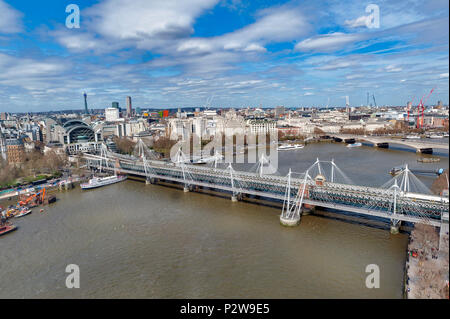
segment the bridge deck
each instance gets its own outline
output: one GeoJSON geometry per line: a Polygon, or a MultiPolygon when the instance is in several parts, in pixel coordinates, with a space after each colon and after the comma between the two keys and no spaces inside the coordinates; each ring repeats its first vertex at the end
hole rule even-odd
{"type": "MultiPolygon", "coordinates": [[[[250,172],[233,171],[233,184],[231,180],[230,171],[225,169],[218,169],[189,165],[185,165],[185,175],[182,168],[172,163],[157,161],[147,161],[147,167],[142,163],[127,158],[113,159],[106,160],[96,155],[85,155],[90,166],[99,167],[102,160],[102,167],[111,171],[118,169],[124,173],[153,178],[179,183],[210,188],[232,193],[238,193],[258,196],[283,202],[287,189],[287,177],[269,175],[261,176],[250,172]],[[117,167],[116,159],[120,166],[117,167]]],[[[351,212],[359,214],[416,223],[424,223],[439,227],[442,222],[441,213],[448,211],[448,203],[438,196],[428,196],[427,200],[415,198],[402,197],[397,206],[405,208],[401,213],[394,214],[390,212],[392,192],[388,190],[369,187],[332,183],[326,183],[320,187],[314,184],[308,183],[308,195],[302,203],[317,206],[351,212]]],[[[302,184],[303,179],[291,178],[291,200],[294,200],[302,184]]]]}

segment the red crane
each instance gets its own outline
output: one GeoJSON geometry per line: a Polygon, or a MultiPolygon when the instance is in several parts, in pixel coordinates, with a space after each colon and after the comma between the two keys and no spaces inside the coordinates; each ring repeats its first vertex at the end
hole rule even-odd
{"type": "Polygon", "coordinates": [[[425,94],[424,94],[421,99],[418,105],[417,114],[416,128],[420,128],[420,110],[422,106],[422,102],[424,97],[425,97],[425,94]]]}
{"type": "MultiPolygon", "coordinates": [[[[426,102],[433,92],[434,91],[434,87],[429,93],[427,97],[423,101],[423,103],[421,99],[421,113],[420,128],[423,128],[424,122],[424,112],[425,108],[424,106],[426,102]]],[[[418,116],[419,118],[419,113],[418,116]]]]}

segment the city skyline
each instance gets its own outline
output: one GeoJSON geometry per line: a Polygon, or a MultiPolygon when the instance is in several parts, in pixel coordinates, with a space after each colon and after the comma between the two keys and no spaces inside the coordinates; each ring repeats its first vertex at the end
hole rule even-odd
{"type": "Polygon", "coordinates": [[[38,112],[69,109],[84,109],[83,92],[87,92],[90,108],[104,108],[118,100],[123,107],[127,96],[132,96],[134,107],[157,108],[197,107],[203,106],[236,108],[250,106],[274,107],[281,104],[287,107],[308,106],[345,106],[345,96],[349,96],[351,106],[365,105],[367,93],[374,94],[378,105],[404,105],[414,97],[413,108],[432,88],[436,88],[426,104],[435,104],[439,99],[448,105],[448,3],[444,1],[402,1],[398,2],[378,1],[380,15],[379,28],[366,25],[367,3],[344,3],[337,1],[321,1],[307,4],[296,1],[280,1],[198,0],[186,2],[168,1],[141,1],[109,0],[97,2],[83,0],[76,3],[81,10],[80,28],[69,29],[65,25],[67,16],[66,4],[54,4],[49,1],[38,2],[0,0],[0,94],[0,108],[2,112],[38,112]]]}

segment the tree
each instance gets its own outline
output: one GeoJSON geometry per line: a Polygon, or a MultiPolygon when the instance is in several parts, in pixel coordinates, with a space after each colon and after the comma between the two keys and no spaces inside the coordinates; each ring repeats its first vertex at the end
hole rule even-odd
{"type": "Polygon", "coordinates": [[[124,138],[114,137],[114,142],[116,145],[118,150],[122,153],[131,155],[133,153],[136,143],[129,139],[125,137],[124,138]]]}

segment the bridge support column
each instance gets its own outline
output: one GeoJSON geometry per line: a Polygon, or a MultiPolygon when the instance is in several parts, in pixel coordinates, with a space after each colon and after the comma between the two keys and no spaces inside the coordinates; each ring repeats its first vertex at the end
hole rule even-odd
{"type": "Polygon", "coordinates": [[[313,213],[314,213],[316,207],[312,205],[304,204],[302,209],[301,212],[302,210],[302,215],[309,215],[313,213]]]}
{"type": "Polygon", "coordinates": [[[433,154],[433,149],[431,148],[423,148],[421,149],[417,149],[416,153],[417,151],[417,153],[428,154],[433,154]]]}
{"type": "Polygon", "coordinates": [[[295,216],[291,218],[283,218],[282,214],[281,216],[280,214],[280,223],[282,226],[293,227],[298,226],[300,222],[301,218],[300,215],[295,216]]]}
{"type": "Polygon", "coordinates": [[[401,221],[393,220],[391,220],[390,231],[391,234],[395,234],[394,235],[399,233],[399,230],[401,225],[401,221]]]}

